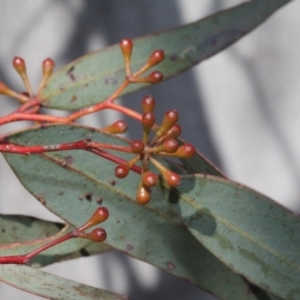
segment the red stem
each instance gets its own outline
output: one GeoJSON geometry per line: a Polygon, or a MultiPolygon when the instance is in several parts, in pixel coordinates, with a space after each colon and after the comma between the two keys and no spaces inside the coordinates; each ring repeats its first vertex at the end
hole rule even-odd
{"type": "Polygon", "coordinates": [[[15,111],[20,112],[27,112],[29,108],[32,109],[32,107],[37,107],[35,106],[40,107],[41,105],[41,100],[38,98],[34,98],[30,100],[25,103],[19,107],[20,108],[15,111]]]}
{"type": "Polygon", "coordinates": [[[58,151],[68,150],[75,149],[86,149],[87,147],[87,141],[85,140],[81,140],[73,143],[58,144],[50,145],[43,146],[45,145],[22,146],[8,143],[6,144],[0,144],[0,152],[11,153],[15,153],[27,155],[36,153],[40,153],[58,151]]]}
{"type": "Polygon", "coordinates": [[[58,144],[50,145],[46,145],[22,146],[9,143],[5,143],[0,144],[0,152],[11,153],[15,153],[27,155],[36,153],[40,153],[58,151],[74,150],[79,149],[84,150],[91,151],[92,148],[101,149],[99,148],[114,150],[124,152],[131,153],[130,147],[110,144],[99,143],[95,142],[91,142],[87,140],[81,140],[71,143],[58,144]]]}
{"type": "Polygon", "coordinates": [[[0,257],[0,264],[26,264],[34,257],[40,253],[48,249],[72,238],[74,238],[78,236],[77,230],[73,230],[67,234],[36,249],[28,254],[11,256],[6,256],[0,257]]]}
{"type": "MultiPolygon", "coordinates": [[[[125,160],[110,153],[101,149],[107,149],[129,153],[132,153],[131,148],[127,146],[109,144],[94,142],[85,139],[70,143],[57,144],[49,145],[44,145],[22,146],[14,144],[8,143],[0,143],[0,152],[10,153],[14,153],[26,155],[41,153],[58,151],[75,150],[84,150],[89,151],[95,154],[113,162],[117,164],[125,164],[126,162],[125,160]]],[[[131,170],[141,175],[141,168],[135,165],[131,167],[131,170]]]]}
{"type": "Polygon", "coordinates": [[[27,155],[37,153],[60,151],[73,150],[80,149],[89,151],[93,148],[100,149],[107,149],[130,153],[132,152],[130,147],[126,146],[117,145],[94,142],[84,139],[86,140],[81,140],[70,143],[66,143],[49,145],[40,145],[26,146],[18,145],[10,143],[5,143],[0,144],[0,152],[9,153],[14,153],[27,155]]]}
{"type": "MultiPolygon", "coordinates": [[[[100,149],[93,148],[93,149],[89,150],[93,153],[104,158],[113,162],[120,165],[126,164],[127,161],[108,152],[104,151],[100,149]]],[[[133,165],[130,169],[135,172],[135,173],[140,174],[142,173],[142,169],[139,166],[133,165]]]]}
{"type": "Polygon", "coordinates": [[[121,105],[110,102],[109,104],[108,102],[107,108],[109,108],[120,112],[136,120],[141,122],[142,118],[142,115],[139,113],[135,111],[121,105]]]}
{"type": "Polygon", "coordinates": [[[0,125],[2,125],[13,122],[18,121],[26,121],[26,120],[30,121],[45,122],[52,123],[65,124],[69,123],[68,119],[64,117],[62,117],[47,115],[38,114],[26,113],[16,111],[0,118],[0,125]]]}
{"type": "Polygon", "coordinates": [[[73,113],[68,117],[67,118],[69,121],[73,121],[83,116],[102,110],[106,108],[110,108],[111,103],[117,98],[130,83],[131,82],[127,79],[125,79],[116,91],[108,98],[104,101],[99,103],[92,106],[87,107],[73,113]]]}

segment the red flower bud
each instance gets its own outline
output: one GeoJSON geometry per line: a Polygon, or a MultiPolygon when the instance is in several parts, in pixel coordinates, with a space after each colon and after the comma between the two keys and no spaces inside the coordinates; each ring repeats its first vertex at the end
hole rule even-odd
{"type": "Polygon", "coordinates": [[[48,58],[44,60],[42,66],[43,71],[43,75],[48,78],[49,77],[50,77],[52,73],[55,66],[55,62],[50,58],[48,58]]]}
{"type": "Polygon", "coordinates": [[[116,177],[121,179],[126,177],[127,176],[129,172],[129,168],[127,166],[123,165],[120,165],[116,167],[114,172],[116,177]]]}
{"type": "Polygon", "coordinates": [[[136,199],[139,204],[143,205],[147,204],[150,200],[151,196],[151,191],[150,189],[145,187],[141,185],[138,188],[136,196],[136,199]]]}
{"type": "Polygon", "coordinates": [[[167,141],[166,139],[162,145],[162,147],[163,151],[169,153],[173,153],[173,152],[177,151],[178,147],[179,147],[179,143],[174,139],[167,139],[167,141]]]}
{"type": "Polygon", "coordinates": [[[144,114],[149,112],[153,112],[155,107],[155,100],[152,96],[148,95],[149,96],[144,97],[142,101],[142,111],[144,114]]]}
{"type": "Polygon", "coordinates": [[[131,149],[132,153],[139,154],[141,154],[144,150],[145,145],[144,144],[143,142],[139,140],[134,140],[136,141],[132,141],[130,144],[131,149]]]}
{"type": "Polygon", "coordinates": [[[153,173],[149,171],[148,171],[144,173],[142,177],[142,184],[145,188],[149,188],[155,186],[157,182],[158,176],[158,175],[153,173]]]}
{"type": "Polygon", "coordinates": [[[164,51],[160,49],[159,50],[155,50],[150,56],[147,62],[151,67],[156,65],[160,63],[162,60],[163,62],[164,56],[164,51]]]}
{"type": "Polygon", "coordinates": [[[132,52],[133,46],[132,40],[130,39],[123,39],[120,43],[120,47],[122,52],[125,59],[126,60],[130,60],[132,52]]]}

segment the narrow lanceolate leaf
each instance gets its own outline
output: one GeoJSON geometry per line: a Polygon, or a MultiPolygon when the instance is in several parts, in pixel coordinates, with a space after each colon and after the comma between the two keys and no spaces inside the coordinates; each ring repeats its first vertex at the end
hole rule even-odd
{"type": "MultiPolygon", "coordinates": [[[[197,22],[158,33],[134,39],[134,50],[132,60],[132,67],[135,71],[144,64],[153,50],[162,48],[165,52],[165,61],[154,68],[163,73],[165,79],[176,75],[221,51],[231,45],[263,22],[275,11],[291,0],[253,0],[223,11],[197,22]]],[[[125,76],[123,59],[118,44],[97,52],[91,53],[80,58],[69,64],[54,74],[43,91],[44,106],[61,109],[78,109],[99,102],[111,95],[121,83],[125,76]]],[[[128,93],[143,88],[144,84],[133,84],[124,92],[128,93]]]]}
{"type": "MultiPolygon", "coordinates": [[[[71,230],[71,226],[62,227],[62,224],[54,223],[41,220],[32,217],[18,216],[0,215],[0,256],[5,256],[26,254],[49,242],[54,240],[62,236],[71,230]]],[[[52,263],[83,256],[101,253],[109,249],[108,245],[97,243],[93,243],[87,240],[81,239],[73,239],[47,250],[32,259],[30,264],[35,267],[40,267],[48,265],[52,263]]]]}
{"type": "Polygon", "coordinates": [[[0,245],[15,242],[21,242],[30,240],[41,239],[49,237],[59,232],[62,228],[63,224],[56,223],[40,220],[36,218],[32,217],[17,215],[0,215],[0,245]]]}
{"type": "Polygon", "coordinates": [[[166,197],[173,208],[196,238],[208,249],[228,266],[255,284],[285,299],[300,299],[300,257],[299,253],[300,245],[300,218],[264,196],[244,186],[230,181],[215,177],[197,175],[182,177],[182,184],[175,190],[165,189],[166,197]]]}
{"type": "MultiPolygon", "coordinates": [[[[135,196],[140,177],[132,172],[123,180],[116,179],[113,174],[114,164],[95,155],[81,150],[51,153],[40,155],[23,156],[10,154],[4,156],[24,186],[50,210],[72,225],[77,226],[85,222],[99,205],[99,198],[102,202],[101,205],[107,207],[110,213],[110,218],[101,225],[108,232],[107,244],[130,255],[159,267],[175,275],[189,280],[222,299],[243,299],[247,300],[262,299],[259,293],[266,294],[260,289],[251,287],[244,279],[232,271],[222,263],[197,241],[172,210],[164,199],[164,195],[159,188],[153,189],[152,199],[147,206],[141,206],[136,203],[135,196]]],[[[83,127],[77,126],[47,126],[18,133],[9,138],[11,142],[23,144],[42,144],[46,145],[79,140],[88,137],[94,141],[106,143],[125,145],[125,141],[114,136],[83,127]]],[[[129,158],[133,155],[119,155],[124,158],[129,158]]]]}
{"type": "Polygon", "coordinates": [[[53,300],[64,300],[68,299],[77,300],[124,300],[129,298],[125,296],[104,290],[85,285],[35,269],[26,266],[16,265],[0,265],[0,281],[30,293],[36,295],[53,300]]]}

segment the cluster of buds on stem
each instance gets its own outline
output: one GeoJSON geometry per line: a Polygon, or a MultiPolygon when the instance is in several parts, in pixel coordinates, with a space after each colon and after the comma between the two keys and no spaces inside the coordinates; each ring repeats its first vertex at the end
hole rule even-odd
{"type": "Polygon", "coordinates": [[[20,76],[22,80],[25,87],[25,92],[19,93],[16,92],[11,89],[2,82],[0,82],[0,93],[17,99],[21,103],[25,103],[32,99],[37,98],[45,86],[52,74],[55,65],[54,61],[50,58],[45,59],[42,64],[42,73],[43,75],[37,92],[33,93],[27,73],[26,65],[24,59],[20,57],[14,57],[12,62],[13,66],[20,76]]]}
{"type": "MultiPolygon", "coordinates": [[[[115,170],[115,176],[119,178],[125,178],[131,169],[141,175],[135,198],[139,204],[144,205],[150,201],[152,188],[157,185],[160,175],[170,187],[177,187],[181,180],[180,175],[172,171],[159,162],[158,157],[162,156],[182,158],[190,158],[197,151],[192,144],[181,144],[177,139],[181,133],[181,127],[177,124],[179,116],[176,110],[166,111],[160,128],[155,123],[155,100],[150,96],[146,96],[142,101],[142,114],[114,102],[130,83],[145,83],[154,84],[163,80],[162,72],[154,71],[148,73],[149,69],[164,61],[164,51],[160,49],[153,51],[143,66],[133,73],[131,69],[131,59],[133,47],[133,42],[129,39],[123,39],[120,43],[120,48],[123,55],[126,75],[123,81],[113,94],[103,101],[76,111],[65,117],[52,116],[41,114],[42,101],[40,95],[52,74],[54,67],[54,61],[49,58],[45,59],[42,65],[43,75],[40,85],[36,93],[33,93],[28,77],[24,60],[18,56],[13,59],[13,66],[21,77],[26,89],[24,93],[16,93],[0,81],[0,94],[4,94],[15,98],[22,104],[19,109],[7,116],[0,118],[0,125],[15,121],[26,120],[49,123],[60,124],[74,123],[80,117],[106,109],[113,109],[141,122],[143,129],[142,139],[132,141],[129,146],[123,146],[94,142],[89,139],[54,145],[42,145],[26,146],[12,144],[4,138],[0,139],[0,152],[5,152],[25,154],[81,149],[92,152],[118,164],[115,170]],[[132,159],[126,161],[106,151],[110,149],[134,154],[132,159]],[[150,167],[150,163],[158,170],[159,174],[154,173],[150,167]],[[140,166],[135,165],[140,162],[140,166]]],[[[96,242],[103,242],[106,238],[105,229],[97,228],[90,232],[85,231],[90,228],[105,221],[108,217],[108,212],[106,208],[100,207],[95,212],[91,218],[82,226],[28,254],[17,256],[0,257],[0,263],[10,263],[25,264],[36,255],[45,250],[69,239],[78,237],[89,239],[96,242]]],[[[102,129],[113,134],[125,133],[127,129],[127,124],[120,120],[102,129]]]]}
{"type": "Polygon", "coordinates": [[[129,39],[124,39],[120,42],[120,46],[123,56],[125,65],[126,79],[132,83],[149,83],[154,84],[159,82],[163,80],[163,76],[161,72],[157,71],[154,71],[144,77],[139,76],[144,73],[151,68],[162,62],[164,59],[164,51],[160,49],[154,51],[150,56],[144,65],[136,72],[132,74],[131,69],[131,59],[133,47],[133,42],[129,39]]]}
{"type": "Polygon", "coordinates": [[[118,165],[115,169],[115,176],[119,178],[125,178],[128,174],[131,168],[139,161],[141,161],[141,179],[137,190],[136,199],[138,203],[143,205],[149,203],[151,196],[151,188],[157,184],[158,180],[158,175],[149,170],[149,161],[153,164],[160,173],[169,186],[174,187],[178,186],[180,183],[180,175],[170,170],[153,157],[158,156],[165,156],[183,158],[190,158],[195,154],[196,150],[194,146],[188,143],[181,145],[180,144],[177,139],[181,133],[181,128],[177,123],[179,117],[176,110],[167,111],[164,116],[161,126],[157,129],[155,134],[152,139],[149,139],[150,132],[156,128],[155,123],[155,116],[154,112],[155,104],[155,100],[150,96],[146,96],[142,101],[142,116],[141,120],[143,128],[143,135],[142,140],[135,140],[130,143],[130,148],[132,153],[136,154],[133,158],[123,164],[118,165]]]}
{"type": "Polygon", "coordinates": [[[42,252],[61,243],[73,238],[83,238],[88,239],[94,242],[104,242],[107,236],[106,231],[102,228],[96,228],[89,232],[85,232],[86,230],[99,224],[107,220],[109,213],[106,207],[98,207],[94,212],[91,218],[84,224],[80,227],[75,229],[63,236],[50,242],[31,252],[23,255],[7,256],[0,257],[0,264],[28,264],[30,260],[42,252]]]}

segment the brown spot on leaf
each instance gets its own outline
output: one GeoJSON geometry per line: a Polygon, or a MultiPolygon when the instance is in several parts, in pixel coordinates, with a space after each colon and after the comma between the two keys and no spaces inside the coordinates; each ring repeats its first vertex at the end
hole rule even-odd
{"type": "Polygon", "coordinates": [[[63,167],[66,167],[71,165],[73,161],[73,157],[70,155],[66,157],[62,164],[63,167]]]}
{"type": "Polygon", "coordinates": [[[37,200],[42,204],[45,205],[46,203],[46,201],[44,197],[38,195],[37,197],[36,195],[37,200]]]}
{"type": "Polygon", "coordinates": [[[71,66],[71,67],[67,72],[68,75],[74,71],[75,67],[76,66],[71,66]]]}
{"type": "Polygon", "coordinates": [[[71,99],[71,103],[73,103],[77,101],[77,96],[75,95],[73,95],[71,99]]]}
{"type": "Polygon", "coordinates": [[[117,78],[110,76],[112,77],[109,77],[105,78],[104,83],[105,81],[105,85],[111,85],[113,86],[118,84],[118,82],[117,78]]]}
{"type": "Polygon", "coordinates": [[[109,180],[110,185],[115,186],[116,185],[116,181],[111,179],[112,180],[109,180]]]}
{"type": "Polygon", "coordinates": [[[85,199],[89,201],[93,200],[92,199],[93,193],[91,192],[87,192],[85,195],[85,199]]]}
{"type": "Polygon", "coordinates": [[[126,247],[127,251],[132,251],[134,249],[133,245],[127,244],[126,247]]]}
{"type": "Polygon", "coordinates": [[[76,80],[75,76],[73,72],[75,68],[75,66],[73,66],[67,71],[66,75],[67,74],[72,81],[75,81],[76,80]]]}
{"type": "Polygon", "coordinates": [[[166,263],[167,265],[168,270],[172,271],[173,270],[177,267],[171,262],[169,261],[166,263]]]}
{"type": "Polygon", "coordinates": [[[97,197],[96,200],[97,203],[100,204],[103,202],[103,198],[101,197],[97,197]]]}
{"type": "Polygon", "coordinates": [[[292,211],[291,214],[291,216],[296,218],[300,216],[295,212],[292,211]]]}
{"type": "Polygon", "coordinates": [[[60,195],[60,196],[64,194],[64,191],[60,191],[59,190],[58,195],[60,195]]]}
{"type": "Polygon", "coordinates": [[[72,73],[70,73],[69,76],[72,81],[75,81],[76,79],[75,75],[72,73]]]}
{"type": "Polygon", "coordinates": [[[176,61],[178,59],[178,55],[174,53],[174,54],[171,55],[170,58],[171,61],[176,61]]]}

